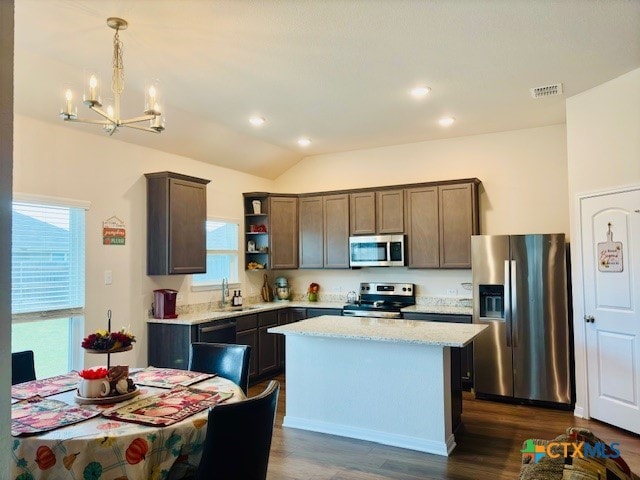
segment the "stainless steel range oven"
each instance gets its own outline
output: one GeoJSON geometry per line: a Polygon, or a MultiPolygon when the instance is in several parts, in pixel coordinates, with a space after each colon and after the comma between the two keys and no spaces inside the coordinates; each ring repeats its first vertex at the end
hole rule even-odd
{"type": "Polygon", "coordinates": [[[348,303],[343,306],[343,316],[356,316],[390,318],[402,318],[401,309],[415,304],[415,293],[414,284],[408,283],[360,283],[360,300],[352,303],[348,303]]]}

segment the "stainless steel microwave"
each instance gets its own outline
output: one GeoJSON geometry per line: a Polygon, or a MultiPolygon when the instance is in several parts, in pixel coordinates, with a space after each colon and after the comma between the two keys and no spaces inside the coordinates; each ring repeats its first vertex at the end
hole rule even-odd
{"type": "Polygon", "coordinates": [[[405,236],[400,234],[398,235],[358,236],[350,236],[349,241],[350,267],[356,267],[389,266],[405,266],[405,236]]]}

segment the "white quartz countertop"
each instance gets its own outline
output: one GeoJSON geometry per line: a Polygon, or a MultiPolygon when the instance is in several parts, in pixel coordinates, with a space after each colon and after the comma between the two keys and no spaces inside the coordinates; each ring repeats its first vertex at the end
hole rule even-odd
{"type": "Polygon", "coordinates": [[[419,304],[404,308],[400,311],[404,313],[418,313],[437,314],[460,315],[467,315],[471,316],[473,313],[473,309],[471,306],[437,305],[425,305],[419,304]]]}
{"type": "Polygon", "coordinates": [[[342,309],[344,302],[317,302],[295,301],[281,301],[279,302],[267,302],[248,305],[240,309],[217,310],[213,309],[195,313],[181,314],[175,319],[164,319],[148,318],[147,323],[173,324],[182,325],[195,325],[212,321],[259,313],[272,310],[278,310],[291,307],[306,308],[329,308],[342,309]]]}
{"type": "Polygon", "coordinates": [[[486,325],[431,322],[395,319],[389,319],[362,317],[350,317],[326,315],[268,329],[268,333],[277,333],[287,335],[295,335],[355,339],[369,341],[380,341],[400,343],[409,343],[455,347],[463,347],[469,343],[486,328],[486,325]]]}

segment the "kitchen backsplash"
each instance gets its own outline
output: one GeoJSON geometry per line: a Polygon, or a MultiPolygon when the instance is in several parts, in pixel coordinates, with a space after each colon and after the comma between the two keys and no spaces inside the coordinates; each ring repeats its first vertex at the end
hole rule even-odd
{"type": "MultiPolygon", "coordinates": [[[[468,307],[472,306],[472,298],[459,297],[433,296],[428,297],[416,296],[416,305],[433,306],[462,307],[468,307]]],[[[176,312],[180,315],[199,313],[215,310],[219,310],[222,306],[220,301],[210,301],[212,302],[183,305],[177,305],[176,312]]],[[[346,294],[339,293],[328,293],[324,294],[320,293],[318,296],[318,303],[334,303],[338,306],[346,303],[346,294]]],[[[263,299],[259,296],[244,297],[244,305],[263,303],[263,299]]],[[[302,294],[296,294],[294,293],[290,299],[291,301],[304,302],[308,300],[306,293],[302,294]]]]}

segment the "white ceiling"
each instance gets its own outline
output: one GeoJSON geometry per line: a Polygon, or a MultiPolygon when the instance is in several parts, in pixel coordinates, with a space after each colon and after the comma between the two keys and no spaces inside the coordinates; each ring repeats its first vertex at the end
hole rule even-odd
{"type": "MultiPolygon", "coordinates": [[[[83,70],[97,67],[107,85],[110,80],[113,30],[106,26],[106,17],[117,16],[129,21],[129,28],[119,34],[124,44],[125,90],[123,97],[123,116],[138,116],[142,112],[144,83],[158,77],[166,105],[166,132],[157,135],[121,128],[115,138],[273,179],[306,156],[318,154],[565,123],[565,99],[640,66],[640,0],[233,0],[16,0],[15,112],[57,123],[64,88],[69,85],[81,94],[83,70]],[[564,95],[533,100],[528,89],[558,82],[564,83],[564,95]],[[419,102],[408,95],[408,89],[421,83],[432,88],[431,94],[419,102]],[[265,117],[268,122],[258,130],[247,122],[252,113],[265,117]],[[443,130],[436,121],[446,114],[458,119],[452,127],[443,130]],[[295,143],[304,134],[314,142],[305,149],[295,143]]],[[[70,124],[66,127],[103,135],[97,126],[70,124]]],[[[79,105],[79,113],[88,118],[96,115],[79,105]]]]}

